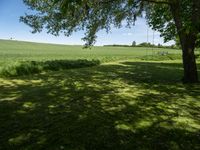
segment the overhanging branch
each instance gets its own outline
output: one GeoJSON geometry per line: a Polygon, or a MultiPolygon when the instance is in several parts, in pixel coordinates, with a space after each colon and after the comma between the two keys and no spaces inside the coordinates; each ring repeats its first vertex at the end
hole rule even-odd
{"type": "Polygon", "coordinates": [[[162,4],[170,5],[171,3],[169,1],[155,0],[142,0],[142,1],[151,3],[162,4]]]}

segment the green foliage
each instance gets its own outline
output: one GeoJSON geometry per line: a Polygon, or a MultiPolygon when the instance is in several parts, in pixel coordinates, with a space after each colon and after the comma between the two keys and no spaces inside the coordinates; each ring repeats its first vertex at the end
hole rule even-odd
{"type": "Polygon", "coordinates": [[[137,45],[135,41],[133,41],[132,44],[132,46],[136,46],[137,45]]]}
{"type": "Polygon", "coordinates": [[[145,47],[150,47],[155,46],[153,44],[145,42],[138,44],[138,46],[145,47]]]}
{"type": "Polygon", "coordinates": [[[128,0],[117,0],[113,1],[103,0],[100,1],[96,0],[92,1],[86,0],[77,0],[73,1],[67,0],[24,0],[24,3],[31,9],[35,11],[34,14],[26,14],[25,16],[21,17],[21,21],[25,23],[33,28],[33,32],[40,32],[44,28],[48,29],[48,33],[51,33],[55,35],[59,35],[59,33],[63,33],[68,36],[72,34],[72,32],[80,30],[85,30],[86,32],[85,37],[82,39],[86,41],[86,46],[92,45],[95,41],[96,37],[96,33],[100,30],[105,29],[108,33],[112,26],[119,28],[122,26],[122,21],[125,21],[127,23],[127,27],[131,27],[134,23],[137,17],[142,15],[146,12],[146,17],[150,26],[155,30],[159,31],[166,41],[174,40],[177,35],[177,24],[174,23],[174,16],[172,12],[172,8],[177,6],[180,7],[178,11],[181,22],[180,21],[181,27],[179,30],[183,30],[186,34],[192,31],[198,32],[199,34],[200,28],[200,21],[198,21],[200,17],[198,12],[200,12],[200,3],[195,0],[172,0],[128,0]]]}
{"type": "Polygon", "coordinates": [[[73,1],[65,0],[24,0],[24,2],[31,10],[36,10],[36,14],[32,15],[33,14],[26,14],[23,18],[22,16],[20,20],[33,28],[33,33],[41,31],[44,27],[49,31],[47,32],[55,35],[59,35],[59,33],[63,33],[68,36],[72,34],[72,32],[80,30],[85,30],[86,32],[85,37],[82,39],[86,41],[86,47],[94,43],[96,38],[96,33],[100,30],[104,29],[108,32],[111,28],[111,25],[118,28],[122,27],[122,21],[126,20],[128,27],[132,26],[136,20],[136,16],[142,15],[142,6],[143,2],[136,0],[120,0],[110,1],[104,0],[100,1],[96,0],[92,1],[84,0],[77,0],[73,1]]]}
{"type": "Polygon", "coordinates": [[[196,46],[196,48],[200,48],[200,32],[197,37],[196,46]]]}
{"type": "Polygon", "coordinates": [[[155,30],[159,31],[164,38],[166,42],[171,40],[175,40],[176,41],[178,37],[178,31],[179,31],[187,35],[188,34],[190,33],[197,34],[200,32],[200,22],[198,21],[200,17],[199,13],[196,14],[196,11],[200,11],[200,4],[194,0],[175,0],[174,3],[167,5],[150,4],[146,9],[147,14],[146,17],[149,25],[155,30]],[[178,13],[179,17],[180,17],[179,21],[179,28],[177,31],[177,24],[175,24],[174,19],[175,19],[172,12],[172,9],[180,9],[178,13]],[[172,8],[177,5],[178,8],[172,8]]]}
{"type": "Polygon", "coordinates": [[[100,64],[100,61],[96,60],[90,60],[92,61],[84,60],[56,60],[52,61],[46,61],[42,62],[38,61],[28,61],[16,62],[13,64],[7,66],[5,65],[0,71],[0,75],[6,77],[18,76],[25,75],[29,75],[46,71],[55,71],[67,69],[81,68],[86,67],[90,67],[95,66],[100,64]]]}
{"type": "Polygon", "coordinates": [[[151,4],[153,5],[149,5],[146,9],[147,9],[147,13],[146,17],[149,25],[155,30],[160,32],[162,37],[164,37],[165,42],[167,42],[171,40],[175,40],[175,37],[177,37],[177,32],[175,24],[173,20],[173,17],[170,10],[170,6],[166,5],[160,6],[162,5],[151,4]]]}

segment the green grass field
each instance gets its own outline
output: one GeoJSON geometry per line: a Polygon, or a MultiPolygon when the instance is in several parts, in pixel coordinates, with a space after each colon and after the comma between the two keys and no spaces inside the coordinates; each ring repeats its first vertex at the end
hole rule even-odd
{"type": "MultiPolygon", "coordinates": [[[[152,53],[156,53],[160,51],[163,51],[163,49],[156,49],[152,52],[151,47],[147,52],[147,48],[143,48],[139,47],[138,48],[120,47],[94,47],[91,49],[82,49],[82,46],[71,46],[47,44],[40,44],[36,43],[24,42],[0,40],[0,53],[1,51],[0,59],[0,63],[9,63],[11,59],[11,61],[16,60],[14,61],[21,60],[36,60],[36,61],[68,59],[98,59],[102,61],[103,62],[108,62],[112,61],[121,60],[133,59],[145,56],[146,55],[151,55],[152,53]]],[[[164,49],[164,50],[169,52],[171,54],[180,54],[180,50],[164,49]]]]}
{"type": "Polygon", "coordinates": [[[4,69],[9,67],[14,69],[22,67],[24,63],[33,61],[43,63],[38,66],[43,67],[40,73],[34,72],[28,75],[4,76],[0,77],[0,150],[10,150],[14,149],[27,150],[33,150],[37,149],[45,150],[103,150],[200,150],[200,85],[182,85],[181,80],[183,72],[181,61],[181,54],[180,50],[161,49],[148,50],[144,48],[102,47],[94,47],[90,50],[81,48],[81,46],[69,46],[32,43],[0,40],[0,68],[4,69]],[[64,65],[69,65],[69,63],[78,64],[76,69],[73,64],[69,68],[62,67],[58,70],[49,69],[45,69],[46,62],[56,63],[59,68],[61,65],[60,60],[65,61],[64,65]],[[97,64],[91,66],[87,66],[88,62],[93,62],[92,59],[101,61],[101,65],[97,64]],[[166,56],[161,56],[156,53],[166,51],[170,54],[166,56]],[[80,59],[89,61],[80,64],[80,59]],[[84,67],[79,69],[80,65],[84,65],[84,67]]]}

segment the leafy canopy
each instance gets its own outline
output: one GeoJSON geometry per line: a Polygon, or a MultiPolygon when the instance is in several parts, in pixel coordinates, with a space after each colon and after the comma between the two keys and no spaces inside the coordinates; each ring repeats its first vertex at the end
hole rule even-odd
{"type": "Polygon", "coordinates": [[[81,30],[85,30],[85,36],[82,40],[86,41],[86,46],[94,44],[96,37],[96,33],[100,30],[105,29],[108,33],[112,26],[119,28],[122,27],[122,22],[127,22],[127,27],[131,27],[135,22],[137,17],[143,15],[146,11],[146,17],[150,26],[154,29],[160,31],[162,36],[164,37],[166,41],[176,38],[177,32],[173,17],[170,10],[170,6],[179,1],[181,2],[181,18],[183,23],[183,30],[190,30],[191,28],[192,3],[191,0],[24,0],[24,2],[30,9],[34,11],[34,14],[27,14],[19,19],[23,22],[27,24],[33,28],[33,33],[37,32],[41,32],[43,28],[46,28],[48,32],[56,36],[63,32],[66,36],[70,36],[74,32],[81,30]]]}
{"type": "Polygon", "coordinates": [[[174,17],[172,13],[173,5],[175,5],[177,2],[180,4],[179,10],[179,14],[181,27],[182,28],[178,29],[187,34],[190,32],[195,32],[193,33],[198,34],[200,31],[200,7],[198,2],[197,4],[193,3],[197,0],[174,0],[174,4],[173,3],[169,3],[169,5],[157,5],[153,4],[149,5],[148,6],[146,10],[146,17],[149,25],[155,30],[159,31],[164,38],[166,42],[170,40],[174,40],[176,41],[178,37],[178,34],[177,27],[174,21],[174,17]],[[194,9],[196,9],[198,14],[195,14],[194,9]]]}

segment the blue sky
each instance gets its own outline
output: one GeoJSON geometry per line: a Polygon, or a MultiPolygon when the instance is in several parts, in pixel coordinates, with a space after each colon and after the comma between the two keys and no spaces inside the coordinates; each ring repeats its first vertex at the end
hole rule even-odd
{"type": "MultiPolygon", "coordinates": [[[[19,17],[25,14],[25,12],[30,12],[27,8],[23,3],[23,0],[0,0],[0,39],[10,39],[11,37],[17,40],[29,41],[38,42],[64,44],[68,44],[73,45],[77,44],[81,45],[85,43],[80,39],[84,36],[84,32],[82,31],[74,33],[72,36],[68,37],[61,35],[58,37],[48,34],[45,31],[41,33],[32,34],[31,32],[31,28],[24,24],[19,22],[19,17]]],[[[137,42],[136,43],[146,42],[147,40],[147,30],[149,30],[149,34],[149,42],[153,43],[153,31],[150,29],[148,29],[148,25],[147,27],[145,20],[141,18],[136,21],[136,25],[134,26],[130,29],[123,27],[120,29],[112,28],[111,33],[107,34],[105,31],[101,31],[96,35],[98,36],[97,40],[96,45],[117,44],[131,44],[133,40],[137,42]]],[[[160,43],[163,44],[163,39],[161,38],[160,37],[158,32],[155,32],[154,37],[154,43],[156,44],[160,43]]],[[[166,43],[165,45],[173,44],[173,40],[172,42],[166,43]]]]}

